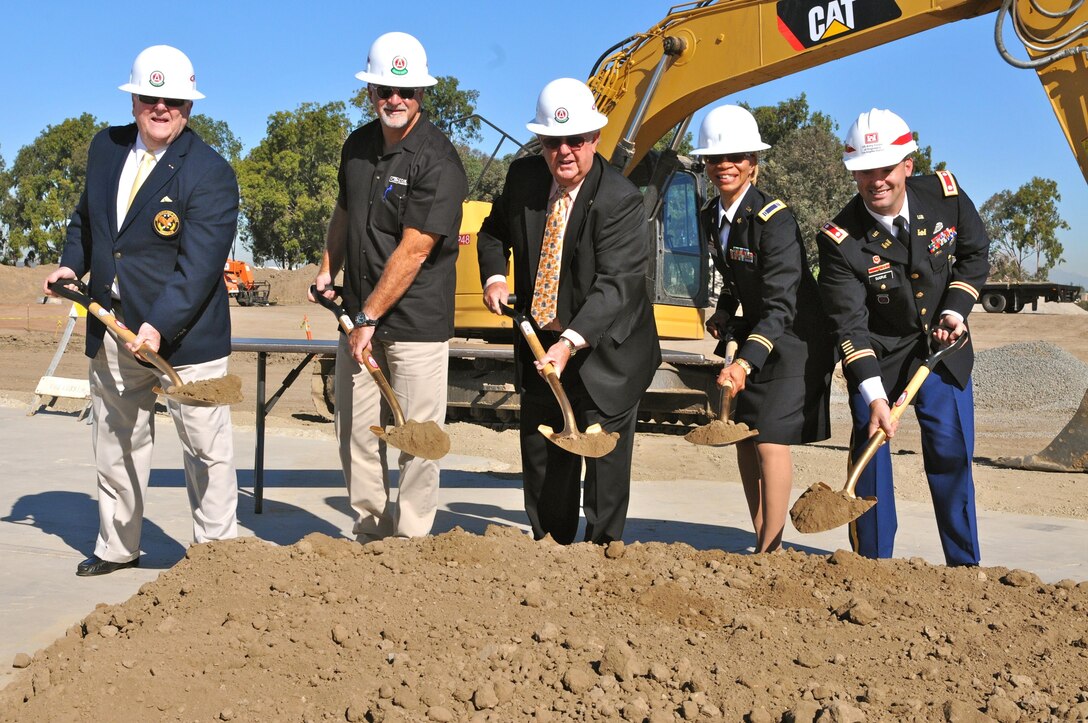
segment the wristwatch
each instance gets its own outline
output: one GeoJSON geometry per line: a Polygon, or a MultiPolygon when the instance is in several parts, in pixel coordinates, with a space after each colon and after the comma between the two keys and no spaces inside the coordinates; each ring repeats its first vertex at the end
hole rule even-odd
{"type": "Polygon", "coordinates": [[[739,357],[734,359],[734,363],[740,366],[745,372],[746,376],[750,376],[753,370],[749,362],[739,357]]]}
{"type": "Polygon", "coordinates": [[[371,318],[361,309],[358,314],[354,317],[353,324],[357,327],[375,327],[379,324],[379,320],[371,318]]]}
{"type": "Polygon", "coordinates": [[[567,337],[560,337],[558,341],[565,343],[569,351],[570,357],[573,358],[576,354],[578,350],[576,346],[572,340],[567,337]]]}

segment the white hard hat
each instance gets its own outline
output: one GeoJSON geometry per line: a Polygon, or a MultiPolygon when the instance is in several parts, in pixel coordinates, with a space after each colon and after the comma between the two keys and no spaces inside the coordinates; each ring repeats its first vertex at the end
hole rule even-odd
{"type": "Polygon", "coordinates": [[[712,155],[754,152],[769,149],[769,145],[763,142],[754,116],[745,108],[735,105],[724,105],[713,109],[706,115],[699,129],[698,141],[699,147],[690,152],[694,155],[712,155]]]}
{"type": "Polygon", "coordinates": [[[583,134],[603,128],[608,123],[608,118],[597,110],[593,93],[584,82],[571,78],[561,78],[549,82],[538,96],[535,118],[525,126],[532,133],[547,136],[563,136],[583,134]]]}
{"type": "Polygon", "coordinates": [[[918,149],[909,127],[901,117],[889,110],[875,108],[860,114],[846,135],[843,162],[849,171],[868,170],[896,165],[910,154],[918,149]]]}
{"type": "Polygon", "coordinates": [[[366,70],[356,73],[356,77],[364,82],[392,87],[431,87],[439,81],[429,74],[426,52],[419,40],[409,34],[401,32],[388,32],[377,38],[371,46],[368,54],[366,70]]]}
{"type": "Polygon", "coordinates": [[[129,82],[118,87],[121,91],[132,93],[172,99],[193,100],[205,98],[203,94],[197,91],[194,70],[189,58],[181,51],[168,45],[157,45],[146,48],[135,59],[131,69],[129,82]]]}

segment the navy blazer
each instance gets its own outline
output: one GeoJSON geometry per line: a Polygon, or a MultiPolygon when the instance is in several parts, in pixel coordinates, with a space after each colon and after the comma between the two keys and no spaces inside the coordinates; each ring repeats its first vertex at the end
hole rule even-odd
{"type": "MultiPolygon", "coordinates": [[[[229,298],[223,280],[223,268],[232,246],[237,224],[239,193],[235,174],[228,163],[188,128],[172,143],[139,190],[119,230],[116,216],[118,185],[126,158],[137,137],[136,124],[105,129],[95,136],[89,150],[86,185],[69,225],[60,265],[70,268],[80,277],[89,272],[90,295],[105,308],[112,309],[111,284],[117,277],[126,325],[135,331],[146,321],[162,335],[160,354],[175,366],[203,362],[229,356],[231,345],[229,298]]],[[[93,358],[100,348],[106,327],[97,319],[89,318],[85,354],[93,358]]]]}
{"type": "MultiPolygon", "coordinates": [[[[595,154],[593,166],[580,187],[564,233],[557,312],[559,322],[582,336],[591,347],[570,361],[564,374],[578,374],[597,407],[607,414],[616,414],[635,405],[648,387],[662,358],[647,281],[653,257],[653,243],[643,204],[642,193],[600,156],[595,154]]],[[[477,238],[482,283],[494,275],[505,275],[511,252],[514,258],[514,284],[520,309],[528,315],[541,249],[552,177],[542,156],[531,156],[512,163],[503,188],[477,238]]],[[[531,353],[522,353],[525,374],[536,375],[531,353]]]]}

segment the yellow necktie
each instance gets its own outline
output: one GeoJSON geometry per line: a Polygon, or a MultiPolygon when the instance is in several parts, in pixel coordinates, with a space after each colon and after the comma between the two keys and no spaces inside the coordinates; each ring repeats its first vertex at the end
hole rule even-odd
{"type": "Polygon", "coordinates": [[[531,315],[540,328],[546,327],[556,316],[557,306],[557,295],[560,275],[561,253],[561,246],[566,223],[566,213],[571,199],[565,189],[561,188],[558,197],[554,199],[546,222],[531,308],[531,315]]]}
{"type": "Polygon", "coordinates": [[[156,159],[154,154],[147,151],[141,150],[140,153],[142,154],[139,166],[128,199],[126,210],[130,209],[139,189],[150,174],[155,165],[156,159]]]}

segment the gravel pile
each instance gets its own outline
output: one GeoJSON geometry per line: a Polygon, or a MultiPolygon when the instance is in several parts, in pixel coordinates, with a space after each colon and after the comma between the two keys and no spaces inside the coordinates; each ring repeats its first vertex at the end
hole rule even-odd
{"type": "Polygon", "coordinates": [[[973,370],[974,398],[978,408],[1007,408],[1011,405],[1040,411],[1072,411],[1078,408],[1088,386],[1088,365],[1054,344],[1047,342],[1032,341],[1007,345],[977,353],[973,370]]]}

